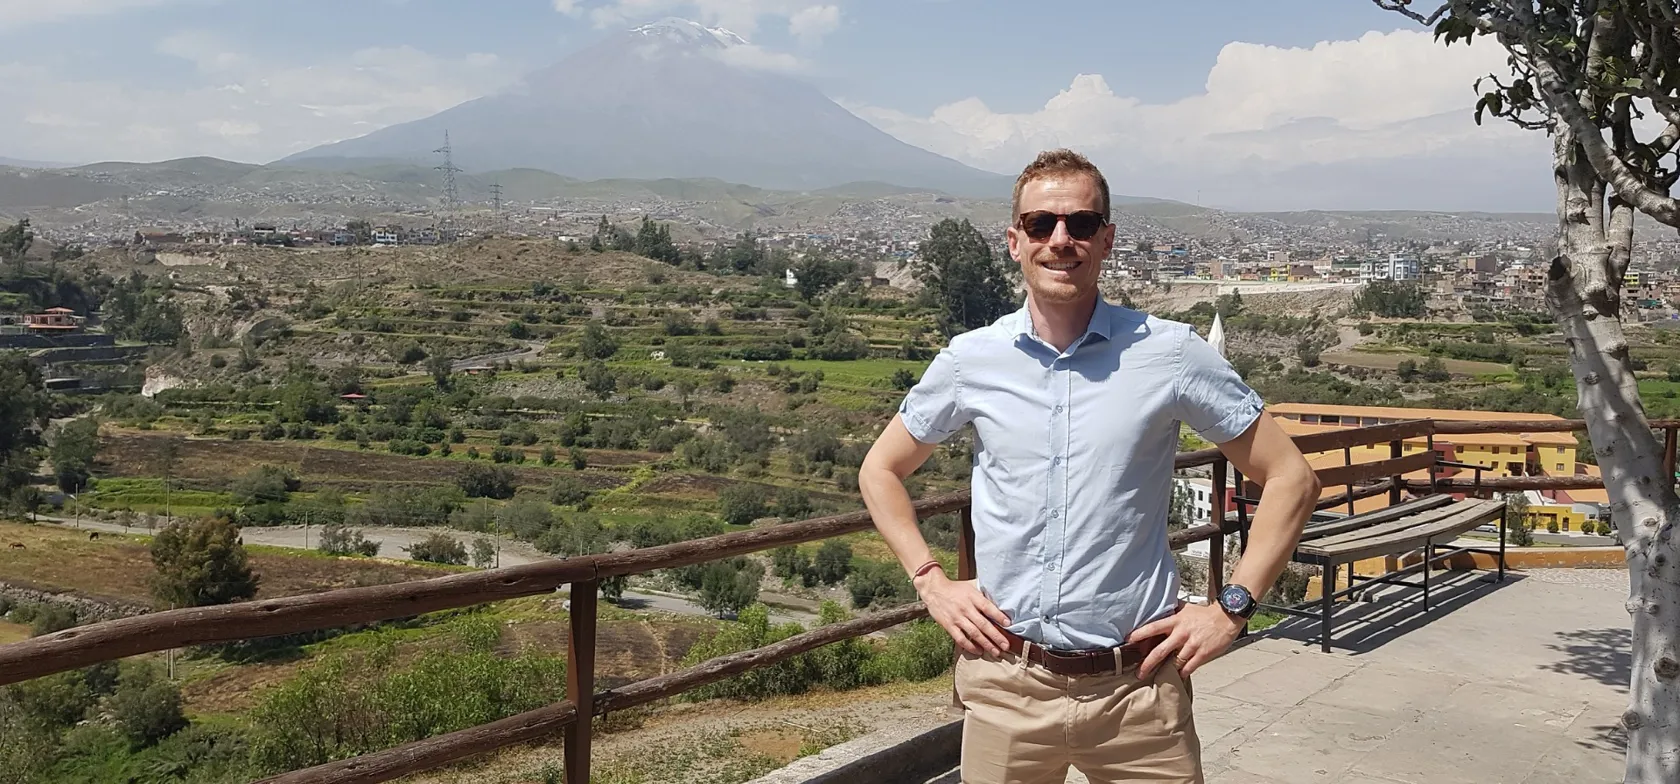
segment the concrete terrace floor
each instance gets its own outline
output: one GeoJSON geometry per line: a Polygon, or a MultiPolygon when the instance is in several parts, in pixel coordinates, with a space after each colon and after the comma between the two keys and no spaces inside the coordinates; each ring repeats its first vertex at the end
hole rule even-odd
{"type": "MultiPolygon", "coordinates": [[[[1323,654],[1315,640],[1316,624],[1295,618],[1247,641],[1194,676],[1195,708],[1209,784],[1579,784],[1622,780],[1623,741],[1616,724],[1624,708],[1630,664],[1626,572],[1617,570],[1539,570],[1509,574],[1504,585],[1492,585],[1488,573],[1437,573],[1431,612],[1422,612],[1420,591],[1385,587],[1372,602],[1340,606],[1333,653],[1323,654]]],[[[934,780],[940,784],[956,784],[955,773],[934,780]]],[[[1067,782],[1087,781],[1075,771],[1067,782]]]]}

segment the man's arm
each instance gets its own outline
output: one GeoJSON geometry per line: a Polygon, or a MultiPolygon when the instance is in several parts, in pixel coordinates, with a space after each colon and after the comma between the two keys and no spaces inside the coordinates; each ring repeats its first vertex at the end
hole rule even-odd
{"type": "MultiPolygon", "coordinates": [[[[934,558],[917,525],[917,517],[903,480],[920,467],[938,446],[918,441],[907,430],[899,416],[895,415],[873,446],[859,469],[858,486],[876,527],[908,575],[934,558]]],[[[974,655],[1000,655],[1007,642],[997,624],[1008,625],[1008,618],[979,590],[976,581],[952,581],[940,567],[914,579],[916,589],[928,607],[930,615],[949,633],[959,648],[974,655]]]]}
{"type": "MultiPolygon", "coordinates": [[[[1309,464],[1290,438],[1265,412],[1241,436],[1219,445],[1220,450],[1241,473],[1264,488],[1252,521],[1247,549],[1228,582],[1245,587],[1258,599],[1271,589],[1286,566],[1319,497],[1320,485],[1309,464]]],[[[1132,639],[1166,636],[1140,667],[1140,676],[1148,678],[1169,655],[1175,655],[1181,674],[1187,675],[1206,662],[1224,653],[1245,624],[1216,605],[1188,605],[1176,614],[1141,627],[1132,634],[1132,639]]]]}

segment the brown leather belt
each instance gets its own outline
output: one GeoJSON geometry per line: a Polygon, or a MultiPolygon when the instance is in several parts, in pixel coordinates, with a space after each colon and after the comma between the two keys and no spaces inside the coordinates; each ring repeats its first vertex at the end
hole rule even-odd
{"type": "Polygon", "coordinates": [[[1000,628],[1008,642],[1007,652],[1020,657],[1025,649],[1027,661],[1037,664],[1058,675],[1073,676],[1111,674],[1140,665],[1157,643],[1159,638],[1153,638],[1128,644],[1117,648],[1107,648],[1084,651],[1055,651],[1034,643],[1029,645],[1026,640],[1007,630],[1000,628]]]}

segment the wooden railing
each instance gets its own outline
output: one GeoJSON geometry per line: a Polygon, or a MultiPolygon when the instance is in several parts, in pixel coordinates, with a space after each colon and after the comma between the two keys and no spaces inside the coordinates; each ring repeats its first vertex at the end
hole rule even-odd
{"type": "MultiPolygon", "coordinates": [[[[664,699],[840,641],[857,638],[927,616],[921,602],[815,629],[765,647],[718,657],[686,669],[600,692],[595,692],[596,604],[600,580],[702,563],[869,530],[873,524],[866,510],[650,548],[543,562],[409,582],[199,608],[180,609],[92,624],[0,646],[0,686],[134,655],[190,646],[238,641],[414,617],[426,613],[545,593],[570,585],[567,700],[484,725],[269,778],[267,782],[302,784],[382,782],[474,757],[504,747],[563,735],[565,780],[571,784],[588,782],[592,717],[664,699]]],[[[1564,432],[1585,429],[1581,421],[1459,422],[1417,421],[1296,436],[1293,441],[1308,454],[1390,443],[1392,457],[1400,458],[1403,440],[1438,434],[1564,432]]],[[[1225,487],[1243,488],[1243,480],[1217,449],[1177,454],[1176,468],[1211,467],[1212,522],[1172,533],[1168,540],[1173,550],[1209,540],[1208,595],[1217,596],[1224,571],[1225,535],[1235,533],[1246,539],[1248,504],[1238,499],[1234,516],[1227,514],[1225,487]]],[[[973,531],[967,492],[925,499],[914,504],[919,519],[954,512],[960,515],[958,579],[974,578],[973,531]]],[[[1594,477],[1512,477],[1482,479],[1475,486],[1448,478],[1434,484],[1451,492],[1603,487],[1594,477]]],[[[1403,490],[1428,488],[1429,484],[1389,477],[1369,484],[1354,470],[1343,493],[1319,501],[1322,510],[1385,493],[1397,503],[1403,490]]],[[[1665,432],[1666,463],[1672,476],[1679,419],[1651,423],[1665,432]]]]}

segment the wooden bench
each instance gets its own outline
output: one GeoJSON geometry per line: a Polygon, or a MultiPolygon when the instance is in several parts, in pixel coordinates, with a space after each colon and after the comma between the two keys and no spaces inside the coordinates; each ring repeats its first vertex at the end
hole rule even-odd
{"type": "MultiPolygon", "coordinates": [[[[1351,446],[1390,442],[1390,459],[1322,468],[1315,472],[1324,487],[1345,486],[1345,492],[1318,505],[1319,509],[1347,504],[1347,516],[1308,523],[1291,561],[1323,568],[1320,598],[1290,607],[1263,603],[1266,609],[1319,620],[1321,649],[1330,652],[1336,600],[1368,590],[1367,582],[1421,587],[1425,612],[1430,604],[1430,566],[1462,553],[1482,553],[1495,556],[1498,583],[1504,580],[1505,550],[1504,501],[1477,498],[1484,466],[1443,460],[1434,448],[1433,421],[1421,420],[1365,429],[1361,432],[1333,431],[1294,438],[1303,453],[1311,454],[1342,449],[1351,463],[1351,446]],[[1442,468],[1475,471],[1475,491],[1462,501],[1434,491],[1442,468]],[[1499,537],[1498,550],[1464,546],[1441,546],[1478,527],[1497,521],[1499,537]],[[1427,495],[1403,501],[1404,474],[1428,469],[1427,495]],[[1389,558],[1390,567],[1376,577],[1355,574],[1355,562],[1378,557],[1389,558]],[[1390,506],[1367,512],[1352,514],[1354,500],[1388,493],[1390,506]],[[1404,440],[1425,437],[1428,449],[1405,456],[1404,440]],[[1422,552],[1419,562],[1400,568],[1399,559],[1414,552],[1422,552]],[[1337,590],[1339,569],[1347,566],[1348,587],[1337,590]],[[1421,582],[1409,582],[1405,578],[1421,571],[1421,582]]],[[[1238,479],[1246,493],[1235,498],[1241,542],[1246,549],[1249,504],[1258,503],[1259,489],[1238,479]]]]}

